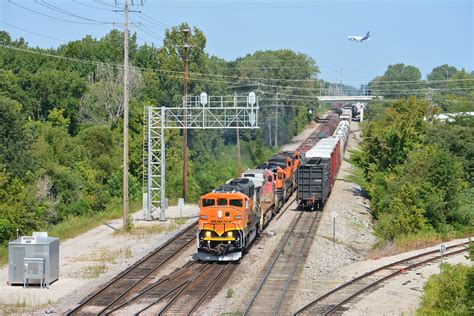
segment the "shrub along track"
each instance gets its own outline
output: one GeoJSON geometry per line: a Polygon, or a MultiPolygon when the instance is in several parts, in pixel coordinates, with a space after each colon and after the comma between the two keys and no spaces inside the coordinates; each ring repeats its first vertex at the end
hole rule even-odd
{"type": "Polygon", "coordinates": [[[271,260],[265,273],[260,283],[247,304],[244,311],[244,315],[263,315],[276,314],[284,311],[280,310],[285,306],[284,301],[291,296],[288,290],[296,270],[300,262],[307,254],[312,240],[316,233],[317,227],[321,217],[321,212],[303,212],[302,210],[293,222],[286,233],[286,237],[280,245],[271,256],[271,260]]]}
{"type": "MultiPolygon", "coordinates": [[[[361,298],[363,294],[368,295],[385,281],[398,275],[404,271],[414,269],[420,266],[432,263],[441,258],[439,250],[433,250],[394,262],[371,271],[347,282],[319,297],[296,312],[295,315],[328,315],[343,312],[349,308],[348,303],[357,298],[361,298]]],[[[447,247],[444,257],[460,254],[467,251],[467,246],[470,242],[466,242],[447,247]]]]}
{"type": "Polygon", "coordinates": [[[194,222],[164,244],[122,272],[97,291],[84,299],[78,306],[67,312],[67,315],[74,315],[79,314],[84,315],[89,314],[93,315],[102,314],[119,304],[138,291],[139,291],[153,282],[155,278],[159,273],[161,268],[171,261],[177,254],[181,253],[188,248],[192,244],[196,237],[197,229],[197,221],[194,222]]]}

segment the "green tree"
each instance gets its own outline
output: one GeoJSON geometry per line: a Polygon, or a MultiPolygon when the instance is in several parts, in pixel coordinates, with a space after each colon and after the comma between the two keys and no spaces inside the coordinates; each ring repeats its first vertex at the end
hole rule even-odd
{"type": "Polygon", "coordinates": [[[372,95],[384,96],[386,98],[397,98],[411,96],[423,96],[425,93],[423,82],[421,80],[421,73],[419,69],[413,66],[402,64],[404,63],[398,63],[400,64],[389,65],[383,76],[378,77],[372,80],[370,84],[372,95]]]}

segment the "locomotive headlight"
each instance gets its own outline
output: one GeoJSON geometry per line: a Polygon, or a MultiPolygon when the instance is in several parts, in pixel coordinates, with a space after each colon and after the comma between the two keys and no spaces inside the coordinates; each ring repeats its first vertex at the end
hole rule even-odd
{"type": "Polygon", "coordinates": [[[233,232],[231,231],[230,231],[227,233],[228,237],[232,237],[233,236],[233,232]]]}
{"type": "Polygon", "coordinates": [[[205,237],[211,237],[211,231],[206,231],[205,235],[207,236],[205,237]]]}
{"type": "Polygon", "coordinates": [[[233,217],[237,220],[240,220],[241,218],[241,216],[239,215],[237,215],[233,217]]]}
{"type": "Polygon", "coordinates": [[[200,219],[207,219],[208,218],[207,215],[200,215],[200,219]]]}

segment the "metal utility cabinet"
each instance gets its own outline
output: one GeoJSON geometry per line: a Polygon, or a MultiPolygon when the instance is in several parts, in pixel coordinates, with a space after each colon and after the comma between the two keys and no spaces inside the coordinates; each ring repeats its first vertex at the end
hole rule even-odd
{"type": "Polygon", "coordinates": [[[42,286],[46,286],[59,279],[59,239],[54,237],[49,237],[42,235],[35,235],[31,236],[24,236],[18,239],[9,242],[9,273],[8,282],[10,285],[19,284],[26,286],[30,284],[36,284],[42,286]]]}

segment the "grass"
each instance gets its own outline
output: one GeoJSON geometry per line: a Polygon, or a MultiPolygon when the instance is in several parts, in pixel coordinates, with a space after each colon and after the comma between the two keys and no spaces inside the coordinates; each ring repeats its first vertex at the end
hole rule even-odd
{"type": "Polygon", "coordinates": [[[473,231],[443,233],[443,234],[430,231],[420,233],[400,236],[393,241],[387,242],[379,242],[372,251],[368,254],[368,258],[373,259],[379,259],[379,258],[393,255],[410,251],[428,247],[438,245],[442,242],[450,241],[450,240],[469,237],[473,235],[473,231]]]}
{"type": "Polygon", "coordinates": [[[114,234],[130,236],[141,238],[146,238],[152,235],[159,234],[172,231],[176,229],[178,225],[175,221],[172,221],[166,224],[162,223],[151,223],[150,225],[134,227],[133,229],[129,231],[119,230],[115,231],[114,234]]]}
{"type": "MultiPolygon", "coordinates": [[[[51,236],[58,237],[61,241],[78,236],[108,221],[122,217],[121,201],[116,200],[115,203],[111,203],[109,207],[103,212],[99,213],[73,217],[68,218],[62,222],[52,227],[48,231],[48,235],[51,236]]],[[[8,246],[0,246],[0,266],[8,263],[8,246]]],[[[130,204],[130,210],[133,212],[138,211],[141,207],[141,201],[132,201],[130,204]]]]}
{"type": "MultiPolygon", "coordinates": [[[[88,231],[110,220],[116,219],[122,217],[122,209],[120,203],[114,203],[113,206],[109,207],[106,211],[86,216],[71,217],[53,227],[48,233],[51,236],[60,238],[60,240],[64,240],[75,237],[88,231]]],[[[131,211],[134,212],[141,208],[141,201],[135,201],[130,204],[131,211]]]]}
{"type": "Polygon", "coordinates": [[[47,303],[43,303],[27,302],[24,297],[19,296],[13,299],[15,300],[11,302],[7,302],[1,301],[0,304],[0,315],[20,315],[18,314],[24,315],[33,314],[37,311],[41,309],[49,307],[54,301],[48,299],[47,303]]]}
{"type": "Polygon", "coordinates": [[[122,248],[114,251],[110,251],[104,248],[100,248],[98,252],[95,253],[90,256],[86,255],[79,256],[74,258],[77,261],[87,261],[107,263],[116,263],[117,258],[129,258],[133,257],[133,252],[129,247],[125,247],[127,248],[122,248]]]}
{"type": "Polygon", "coordinates": [[[108,270],[106,264],[102,262],[102,263],[90,265],[91,266],[86,266],[81,268],[80,272],[75,273],[70,275],[70,277],[79,278],[85,278],[90,279],[97,278],[108,270]]]}

